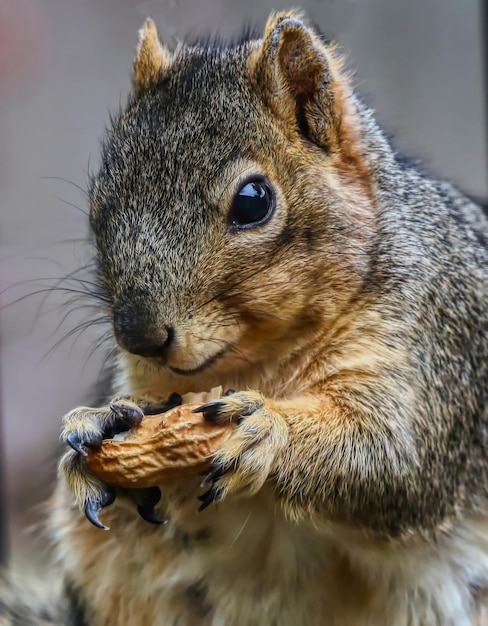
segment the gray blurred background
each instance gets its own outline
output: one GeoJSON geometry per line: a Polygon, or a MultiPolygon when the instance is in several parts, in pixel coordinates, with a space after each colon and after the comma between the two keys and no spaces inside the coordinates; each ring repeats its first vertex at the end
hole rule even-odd
{"type": "MultiPolygon", "coordinates": [[[[232,34],[246,24],[262,27],[270,9],[289,8],[267,0],[14,0],[0,0],[0,287],[3,306],[45,287],[89,260],[90,252],[85,241],[88,232],[84,193],[88,168],[97,166],[99,141],[111,111],[116,111],[130,89],[130,72],[138,28],[148,14],[155,19],[163,39],[170,45],[189,34],[202,31],[232,34]]],[[[300,5],[326,35],[336,38],[347,52],[360,91],[376,109],[380,120],[396,139],[396,145],[409,156],[421,157],[425,167],[439,176],[448,177],[470,194],[488,199],[485,96],[482,37],[481,0],[307,0],[300,5]]],[[[33,558],[33,541],[40,531],[31,525],[43,516],[39,505],[49,494],[54,477],[61,417],[66,411],[91,398],[105,354],[103,347],[91,354],[102,328],[89,327],[75,342],[72,336],[52,350],[60,338],[90,314],[78,302],[65,320],[67,293],[53,291],[43,303],[43,292],[0,309],[2,449],[1,466],[4,472],[10,556],[19,565],[33,558]]]]}

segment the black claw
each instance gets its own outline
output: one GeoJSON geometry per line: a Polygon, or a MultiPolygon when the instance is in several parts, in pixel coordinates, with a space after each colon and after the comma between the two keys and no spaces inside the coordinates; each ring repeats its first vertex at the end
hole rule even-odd
{"type": "Polygon", "coordinates": [[[206,501],[213,489],[213,487],[210,488],[210,489],[205,492],[205,493],[198,496],[197,497],[198,500],[202,502],[206,501]]]}
{"type": "Polygon", "coordinates": [[[181,395],[177,393],[172,393],[165,402],[157,404],[150,404],[144,405],[144,415],[154,415],[166,412],[182,404],[183,400],[181,395]]]}
{"type": "Polygon", "coordinates": [[[144,489],[137,493],[136,498],[139,502],[137,506],[138,513],[146,522],[159,525],[165,523],[165,521],[158,518],[155,512],[155,507],[161,498],[161,490],[157,487],[144,489]]]}
{"type": "Polygon", "coordinates": [[[109,439],[113,438],[117,434],[124,432],[140,424],[144,416],[142,409],[136,406],[115,403],[110,404],[110,408],[116,417],[116,420],[108,427],[104,431],[104,438],[109,439]]]}
{"type": "Polygon", "coordinates": [[[71,448],[83,456],[87,456],[87,453],[83,446],[83,443],[80,437],[76,433],[72,433],[67,436],[66,441],[71,448]]]}
{"type": "Polygon", "coordinates": [[[212,421],[216,421],[219,417],[221,409],[225,406],[225,402],[218,400],[216,401],[212,401],[194,409],[193,408],[193,413],[203,413],[206,420],[212,421]]]}
{"type": "Polygon", "coordinates": [[[109,530],[109,527],[106,526],[100,521],[99,514],[102,508],[98,501],[88,501],[85,506],[84,511],[87,518],[92,524],[100,529],[109,530]]]}
{"type": "Polygon", "coordinates": [[[148,506],[138,505],[137,510],[141,518],[145,521],[152,524],[159,525],[164,524],[165,520],[158,518],[156,514],[153,506],[148,506]]]}
{"type": "Polygon", "coordinates": [[[114,503],[116,495],[114,488],[108,485],[105,485],[101,492],[100,501],[103,508],[107,507],[114,503]]]}
{"type": "Polygon", "coordinates": [[[93,449],[99,449],[101,445],[103,440],[103,436],[99,433],[86,433],[81,437],[75,433],[71,433],[66,439],[67,443],[76,451],[84,456],[87,456],[86,447],[93,449]]]}
{"type": "Polygon", "coordinates": [[[198,512],[200,512],[207,508],[211,504],[218,498],[218,490],[213,487],[207,491],[207,492],[197,498],[203,503],[198,507],[198,512]]]}
{"type": "Polygon", "coordinates": [[[115,498],[115,491],[111,488],[107,487],[101,492],[99,500],[88,500],[85,506],[84,511],[87,518],[91,523],[97,527],[105,530],[109,530],[109,527],[105,526],[100,520],[99,515],[101,510],[114,502],[115,498]]]}
{"type": "Polygon", "coordinates": [[[227,470],[226,466],[222,463],[217,464],[203,480],[201,484],[202,487],[211,482],[213,482],[224,475],[227,470]]]}
{"type": "Polygon", "coordinates": [[[112,404],[110,404],[110,408],[116,416],[124,422],[131,427],[136,426],[140,424],[144,416],[143,410],[136,406],[112,404]]]}
{"type": "Polygon", "coordinates": [[[140,505],[144,507],[153,507],[160,501],[161,497],[161,490],[157,487],[151,487],[140,490],[137,497],[140,505]]]}
{"type": "Polygon", "coordinates": [[[177,393],[172,393],[168,398],[164,404],[163,411],[160,412],[163,412],[168,411],[173,408],[174,408],[183,404],[183,400],[181,395],[177,393]]]}

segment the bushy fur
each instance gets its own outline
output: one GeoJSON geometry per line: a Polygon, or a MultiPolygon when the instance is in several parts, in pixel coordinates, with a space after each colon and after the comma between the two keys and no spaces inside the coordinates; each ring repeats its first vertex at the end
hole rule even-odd
{"type": "MultiPolygon", "coordinates": [[[[226,49],[183,45],[172,53],[159,43],[153,23],[145,23],[135,65],[134,96],[113,125],[104,145],[102,166],[91,187],[91,221],[97,241],[101,279],[114,316],[114,331],[120,346],[115,392],[159,402],[173,392],[201,391],[219,384],[238,392],[225,398],[216,418],[240,420],[239,427],[213,459],[225,470],[212,487],[216,503],[197,514],[198,481],[186,481],[164,490],[159,512],[170,521],[163,527],[151,527],[118,502],[101,513],[111,532],[92,528],[78,509],[102,487],[72,450],[62,459],[59,485],[52,502],[51,528],[67,580],[84,608],[84,623],[96,626],[221,624],[455,626],[484,623],[488,585],[487,246],[488,225],[480,210],[446,183],[433,181],[400,162],[366,106],[354,94],[334,48],[323,43],[296,13],[271,15],[262,39],[226,49]],[[252,175],[266,176],[275,189],[276,207],[269,221],[258,227],[235,231],[227,218],[238,188],[252,175]],[[160,360],[129,353],[136,341],[165,345],[170,328],[175,333],[169,349],[160,360]]],[[[67,415],[64,432],[81,436],[103,427],[104,410],[84,408],[67,415]]]]}
{"type": "Polygon", "coordinates": [[[29,581],[11,575],[0,579],[0,626],[67,626],[72,623],[67,616],[71,612],[74,619],[76,610],[74,605],[69,606],[68,594],[61,594],[61,577],[57,582],[53,575],[51,581],[41,589],[39,585],[34,585],[29,581]]]}

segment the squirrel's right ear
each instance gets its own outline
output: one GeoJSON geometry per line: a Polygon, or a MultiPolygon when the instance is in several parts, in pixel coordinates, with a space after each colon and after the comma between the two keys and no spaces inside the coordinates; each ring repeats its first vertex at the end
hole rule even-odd
{"type": "Polygon", "coordinates": [[[139,42],[134,63],[133,82],[134,89],[137,96],[145,90],[156,84],[163,74],[172,65],[172,54],[160,41],[155,23],[151,18],[147,18],[139,32],[139,42]]]}
{"type": "Polygon", "coordinates": [[[315,143],[334,153],[342,150],[347,139],[344,135],[344,122],[345,114],[350,112],[348,76],[342,71],[342,61],[335,53],[333,46],[325,44],[322,40],[306,22],[300,14],[293,11],[273,13],[267,21],[262,41],[252,54],[249,63],[249,71],[256,87],[260,94],[277,116],[289,123],[292,128],[294,124],[315,143]]]}

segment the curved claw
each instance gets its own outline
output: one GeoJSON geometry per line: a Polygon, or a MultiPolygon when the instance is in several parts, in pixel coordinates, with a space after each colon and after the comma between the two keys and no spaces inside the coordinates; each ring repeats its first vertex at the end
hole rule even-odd
{"type": "Polygon", "coordinates": [[[142,490],[137,497],[139,503],[137,506],[137,510],[142,519],[149,523],[159,525],[165,523],[166,520],[162,520],[155,514],[155,507],[161,498],[161,490],[157,487],[153,487],[142,490]]]}
{"type": "Polygon", "coordinates": [[[87,456],[87,453],[83,446],[82,441],[78,434],[73,432],[67,436],[66,441],[71,448],[83,456],[87,456]]]}
{"type": "Polygon", "coordinates": [[[137,406],[128,405],[112,403],[110,406],[111,411],[120,419],[124,421],[129,427],[137,426],[140,424],[144,416],[142,409],[137,406]]]}
{"type": "Polygon", "coordinates": [[[106,488],[102,491],[100,499],[89,499],[85,505],[84,511],[87,518],[94,526],[106,530],[110,529],[102,523],[99,517],[100,511],[114,502],[115,498],[115,491],[110,488],[106,488]]]}
{"type": "Polygon", "coordinates": [[[108,530],[110,529],[106,526],[100,521],[99,514],[103,507],[102,507],[98,501],[93,501],[89,500],[86,504],[84,509],[85,515],[90,522],[95,526],[101,529],[108,530]]]}
{"type": "Polygon", "coordinates": [[[164,407],[162,412],[168,411],[173,408],[182,404],[183,404],[183,400],[181,395],[177,393],[172,393],[165,402],[164,407]]]}
{"type": "Polygon", "coordinates": [[[141,518],[148,523],[156,525],[160,525],[166,523],[166,520],[162,520],[159,518],[157,516],[154,509],[154,506],[150,506],[138,505],[137,510],[141,518]]]}
{"type": "Polygon", "coordinates": [[[203,480],[200,486],[203,487],[209,483],[212,482],[212,483],[224,475],[227,470],[226,466],[222,463],[218,463],[203,480]]]}
{"type": "Polygon", "coordinates": [[[216,421],[219,417],[221,410],[226,404],[220,400],[215,400],[202,405],[192,410],[193,413],[203,413],[204,419],[211,421],[216,421]]]}
{"type": "Polygon", "coordinates": [[[144,415],[154,415],[168,411],[182,404],[183,400],[181,395],[177,393],[172,393],[163,403],[153,404],[151,403],[143,406],[144,415]]]}
{"type": "Polygon", "coordinates": [[[218,490],[213,485],[207,492],[197,497],[202,503],[198,508],[198,512],[200,512],[207,508],[211,504],[218,499],[218,490]]]}

